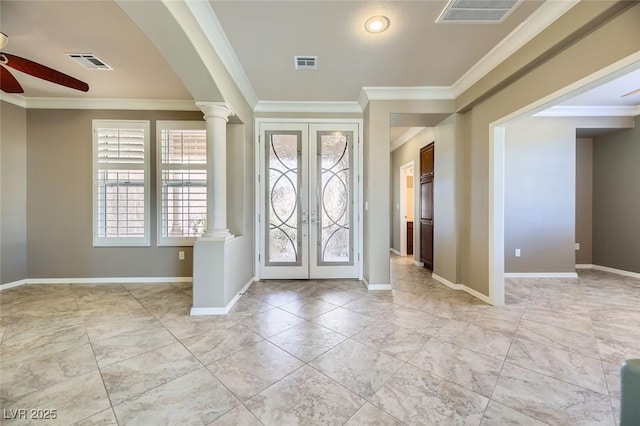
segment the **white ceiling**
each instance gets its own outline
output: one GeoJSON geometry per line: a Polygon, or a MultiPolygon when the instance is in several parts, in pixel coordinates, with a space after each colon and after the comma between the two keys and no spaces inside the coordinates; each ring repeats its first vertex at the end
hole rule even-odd
{"type": "Polygon", "coordinates": [[[85,93],[47,82],[16,71],[11,71],[23,87],[26,97],[155,99],[187,100],[193,98],[167,61],[141,31],[113,1],[15,1],[1,0],[0,5],[0,30],[9,36],[9,42],[3,51],[32,60],[89,83],[90,91],[85,93]],[[64,53],[92,53],[113,67],[112,71],[86,69],[67,57],[64,53]]]}
{"type": "Polygon", "coordinates": [[[416,1],[210,1],[231,45],[260,100],[272,101],[356,101],[363,86],[450,86],[535,10],[543,2],[535,0],[524,1],[502,24],[436,24],[435,20],[446,4],[446,0],[416,1]],[[387,16],[391,23],[387,31],[380,34],[369,34],[364,29],[364,22],[368,17],[380,14],[387,16]],[[318,55],[318,71],[294,71],[294,55],[318,55]]]}
{"type": "Polygon", "coordinates": [[[640,88],[640,69],[629,73],[593,89],[579,95],[560,104],[563,106],[636,106],[640,105],[640,91],[632,96],[622,97],[626,94],[640,88]]]}
{"type": "MultiPolygon", "coordinates": [[[[356,101],[362,87],[450,86],[543,3],[537,0],[525,0],[503,24],[434,24],[435,19],[445,5],[445,0],[417,1],[230,1],[202,0],[204,5],[209,1],[251,85],[261,101],[356,101]],[[363,28],[364,20],[375,13],[390,17],[391,25],[387,32],[377,35],[366,33],[363,28]],[[293,55],[319,55],[319,71],[293,71],[293,55]]],[[[91,91],[84,93],[39,80],[17,71],[13,73],[25,89],[26,98],[124,99],[189,101],[193,98],[168,61],[113,0],[75,1],[27,1],[1,0],[0,5],[0,30],[9,36],[9,43],[3,51],[39,62],[87,82],[91,91]],[[113,67],[113,71],[86,70],[63,54],[71,52],[95,54],[113,67]]],[[[567,106],[600,105],[636,106],[640,104],[640,94],[625,98],[619,96],[640,87],[640,70],[562,103],[567,106]]],[[[416,123],[404,117],[395,127],[430,126],[434,123],[416,123]]]]}

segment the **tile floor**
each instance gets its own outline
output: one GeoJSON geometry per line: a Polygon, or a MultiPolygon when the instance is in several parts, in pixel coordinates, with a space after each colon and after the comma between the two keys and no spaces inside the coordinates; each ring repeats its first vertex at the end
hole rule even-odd
{"type": "Polygon", "coordinates": [[[625,358],[640,357],[640,281],[593,271],[580,272],[580,280],[539,279],[507,281],[507,307],[490,308],[463,292],[452,291],[433,280],[427,271],[398,256],[392,260],[393,291],[368,292],[355,281],[287,281],[255,283],[227,317],[188,317],[192,290],[187,284],[83,285],[30,285],[2,291],[0,318],[0,402],[3,424],[27,424],[30,420],[6,419],[17,409],[56,410],[56,420],[45,424],[113,425],[117,424],[242,425],[346,424],[529,425],[614,425],[620,399],[618,366],[625,358]]]}

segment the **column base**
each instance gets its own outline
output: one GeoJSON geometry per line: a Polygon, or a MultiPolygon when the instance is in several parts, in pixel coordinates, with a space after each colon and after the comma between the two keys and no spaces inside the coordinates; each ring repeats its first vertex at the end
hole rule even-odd
{"type": "Polygon", "coordinates": [[[228,229],[215,229],[213,230],[207,230],[201,235],[203,236],[198,237],[197,241],[227,241],[236,237],[230,233],[228,229]]]}

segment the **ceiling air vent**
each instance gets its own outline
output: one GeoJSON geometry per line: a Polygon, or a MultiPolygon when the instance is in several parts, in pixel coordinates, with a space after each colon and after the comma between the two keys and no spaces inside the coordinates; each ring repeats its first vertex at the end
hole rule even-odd
{"type": "Polygon", "coordinates": [[[436,19],[436,23],[501,23],[515,10],[522,0],[450,0],[447,4],[440,16],[436,19]]]}
{"type": "Polygon", "coordinates": [[[92,54],[84,54],[68,53],[66,55],[80,64],[85,67],[91,69],[108,70],[112,70],[113,68],[92,54]]]}
{"type": "Polygon", "coordinates": [[[295,70],[317,70],[317,64],[318,56],[295,56],[295,70]]]}

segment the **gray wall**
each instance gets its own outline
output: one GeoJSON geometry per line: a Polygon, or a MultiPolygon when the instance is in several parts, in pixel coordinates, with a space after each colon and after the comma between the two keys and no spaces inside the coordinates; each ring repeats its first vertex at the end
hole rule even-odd
{"type": "MultiPolygon", "coordinates": [[[[135,277],[192,276],[192,247],[156,247],[156,230],[155,120],[202,120],[202,112],[83,110],[47,110],[29,109],[27,113],[27,242],[27,278],[135,277]],[[92,119],[147,120],[151,121],[150,202],[151,247],[92,247],[92,119]],[[177,253],[185,250],[185,261],[179,261],[177,253]]],[[[234,228],[241,226],[234,222],[234,228]]]]}
{"type": "Polygon", "coordinates": [[[635,120],[635,128],[623,130],[593,139],[593,264],[640,273],[640,227],[637,222],[640,215],[640,115],[635,120]]]}
{"type": "Polygon", "coordinates": [[[27,250],[26,246],[27,238],[26,214],[27,196],[27,176],[26,172],[27,150],[26,123],[26,112],[23,108],[4,102],[0,102],[0,268],[0,284],[22,280],[27,278],[27,250]]]}
{"type": "Polygon", "coordinates": [[[575,238],[575,179],[576,145],[575,130],[566,119],[550,118],[528,118],[506,126],[505,181],[505,272],[520,273],[547,272],[573,272],[575,268],[574,242],[575,238]],[[515,257],[514,252],[517,247],[521,250],[521,257],[515,257]]]}
{"type": "Polygon", "coordinates": [[[580,250],[576,250],[575,255],[575,264],[592,264],[592,228],[593,224],[592,219],[593,183],[593,140],[590,138],[576,138],[576,145],[576,243],[580,243],[580,250]]]}

